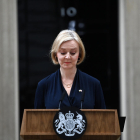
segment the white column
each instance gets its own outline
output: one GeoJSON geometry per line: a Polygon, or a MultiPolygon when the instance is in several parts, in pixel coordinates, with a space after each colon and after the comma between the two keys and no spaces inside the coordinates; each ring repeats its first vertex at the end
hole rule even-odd
{"type": "Polygon", "coordinates": [[[119,42],[120,54],[120,89],[121,113],[122,116],[126,116],[126,122],[122,136],[122,140],[138,140],[140,137],[140,131],[139,133],[140,127],[140,1],[138,0],[119,0],[119,38],[120,44],[119,42]]]}
{"type": "MultiPolygon", "coordinates": [[[[126,96],[126,57],[125,50],[126,52],[125,47],[126,47],[125,38],[125,15],[124,4],[124,0],[119,0],[119,60],[120,66],[119,64],[120,76],[120,106],[121,116],[126,116],[127,114],[126,110],[127,112],[126,96]]],[[[127,123],[125,123],[125,126],[124,131],[121,135],[122,140],[127,140],[127,123]]]]}
{"type": "Polygon", "coordinates": [[[18,92],[18,56],[17,35],[17,1],[15,0],[0,0],[0,140],[19,140],[19,106],[18,101],[19,103],[18,92]]]}

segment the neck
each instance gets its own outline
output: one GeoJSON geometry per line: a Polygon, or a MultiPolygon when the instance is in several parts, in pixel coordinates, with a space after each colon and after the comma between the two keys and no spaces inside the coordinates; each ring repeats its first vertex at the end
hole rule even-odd
{"type": "Polygon", "coordinates": [[[63,69],[61,66],[60,69],[62,79],[74,79],[77,69],[76,67],[75,67],[71,69],[63,69]]]}

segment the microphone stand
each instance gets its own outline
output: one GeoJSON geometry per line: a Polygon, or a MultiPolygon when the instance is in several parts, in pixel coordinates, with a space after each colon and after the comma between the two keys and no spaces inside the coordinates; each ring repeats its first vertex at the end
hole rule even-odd
{"type": "Polygon", "coordinates": [[[82,105],[84,101],[85,91],[83,89],[81,99],[81,108],[82,110],[82,105]]]}
{"type": "Polygon", "coordinates": [[[59,101],[59,108],[57,109],[60,109],[60,104],[61,106],[62,101],[59,101]]]}
{"type": "Polygon", "coordinates": [[[81,101],[81,108],[82,110],[82,105],[83,101],[81,101]]]}
{"type": "Polygon", "coordinates": [[[59,105],[58,109],[60,109],[61,104],[65,96],[66,92],[65,89],[59,101],[59,105]]]}

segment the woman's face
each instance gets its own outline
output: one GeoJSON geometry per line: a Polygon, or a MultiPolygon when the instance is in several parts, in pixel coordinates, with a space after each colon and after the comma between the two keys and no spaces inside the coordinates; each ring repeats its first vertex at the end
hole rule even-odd
{"type": "Polygon", "coordinates": [[[76,67],[77,62],[79,55],[79,44],[74,40],[69,40],[71,41],[67,41],[63,43],[62,43],[57,53],[58,62],[62,68],[66,69],[70,69],[76,67]]]}

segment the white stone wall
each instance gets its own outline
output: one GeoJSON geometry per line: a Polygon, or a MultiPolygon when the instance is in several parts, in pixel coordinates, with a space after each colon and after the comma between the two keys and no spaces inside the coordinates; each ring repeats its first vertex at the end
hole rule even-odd
{"type": "Polygon", "coordinates": [[[126,124],[124,130],[123,136],[123,140],[139,140],[140,138],[140,1],[138,0],[120,0],[119,3],[119,15],[120,22],[119,20],[120,30],[119,38],[120,42],[120,71],[121,75],[120,76],[121,96],[121,113],[122,115],[126,115],[126,124]]]}
{"type": "Polygon", "coordinates": [[[19,113],[18,108],[19,110],[18,97],[18,64],[17,35],[17,1],[15,0],[0,0],[0,140],[19,140],[19,113]]]}

